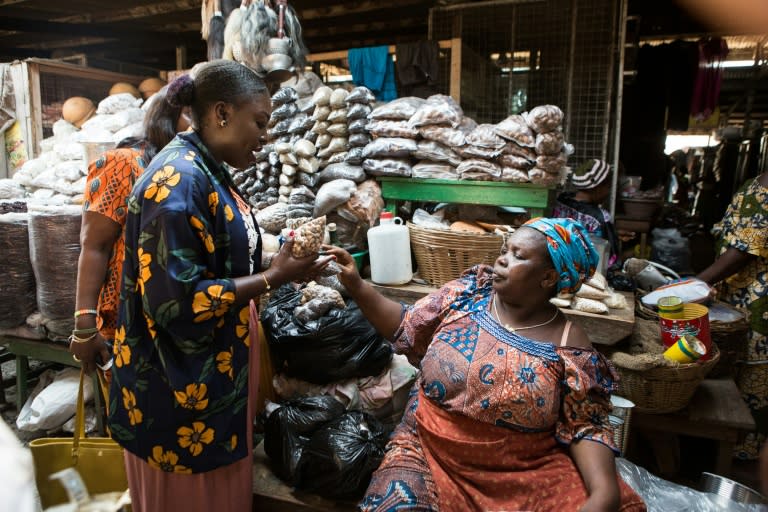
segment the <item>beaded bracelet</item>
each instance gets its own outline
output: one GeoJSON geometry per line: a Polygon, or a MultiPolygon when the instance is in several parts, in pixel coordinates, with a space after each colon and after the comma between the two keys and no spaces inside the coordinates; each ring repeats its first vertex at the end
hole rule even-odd
{"type": "Polygon", "coordinates": [[[80,309],[74,312],[74,318],[78,318],[80,316],[88,314],[93,315],[97,315],[98,313],[99,312],[95,309],[80,309]]]}

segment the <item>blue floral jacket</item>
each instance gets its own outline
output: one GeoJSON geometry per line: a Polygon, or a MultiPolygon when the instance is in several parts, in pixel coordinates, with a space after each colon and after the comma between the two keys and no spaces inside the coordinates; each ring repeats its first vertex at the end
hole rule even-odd
{"type": "Polygon", "coordinates": [[[260,254],[249,255],[247,231],[233,192],[235,188],[227,171],[214,160],[195,132],[180,134],[154,158],[129,195],[125,237],[125,253],[118,322],[114,346],[114,362],[109,407],[110,425],[113,438],[124,448],[160,470],[181,473],[205,472],[234,462],[247,455],[246,416],[248,384],[249,316],[248,304],[236,305],[233,278],[257,271],[260,254]]]}

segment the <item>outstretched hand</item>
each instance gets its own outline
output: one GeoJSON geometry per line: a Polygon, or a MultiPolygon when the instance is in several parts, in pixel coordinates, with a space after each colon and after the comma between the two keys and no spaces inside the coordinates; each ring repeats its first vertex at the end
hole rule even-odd
{"type": "Polygon", "coordinates": [[[272,260],[270,267],[272,275],[272,280],[278,285],[293,281],[304,281],[313,279],[334,257],[330,255],[318,258],[318,253],[314,253],[303,257],[294,257],[292,250],[295,242],[293,238],[289,238],[282,246],[279,251],[272,260]]]}
{"type": "Polygon", "coordinates": [[[326,253],[334,257],[337,263],[341,267],[341,272],[338,277],[340,281],[347,289],[351,289],[361,278],[358,272],[354,259],[348,251],[338,247],[330,245],[323,245],[322,248],[326,253]]]}

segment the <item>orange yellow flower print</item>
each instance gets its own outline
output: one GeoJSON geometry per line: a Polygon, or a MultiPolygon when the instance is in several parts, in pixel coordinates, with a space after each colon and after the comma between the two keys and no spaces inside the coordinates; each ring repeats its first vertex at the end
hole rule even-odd
{"type": "Polygon", "coordinates": [[[187,409],[199,410],[203,410],[207,408],[209,400],[206,396],[207,394],[207,388],[206,384],[195,384],[193,383],[186,386],[185,391],[174,391],[175,398],[181,406],[187,409]]]}
{"type": "Polygon", "coordinates": [[[179,447],[188,448],[193,457],[201,454],[205,444],[210,444],[213,442],[215,433],[213,429],[208,427],[202,422],[193,422],[192,428],[182,426],[177,431],[179,447]]]}
{"type": "Polygon", "coordinates": [[[152,255],[146,252],[141,248],[139,248],[137,253],[138,255],[140,270],[137,284],[143,296],[145,292],[145,283],[150,280],[152,275],[150,267],[152,260],[152,255]]]}
{"type": "Polygon", "coordinates": [[[159,203],[166,199],[170,194],[171,189],[177,185],[181,179],[181,175],[177,172],[173,166],[168,165],[155,172],[151,179],[152,183],[147,188],[144,194],[144,198],[159,203]]]}
{"type": "Polygon", "coordinates": [[[225,205],[224,209],[225,217],[228,222],[231,222],[234,218],[234,212],[230,205],[225,205]]]}
{"type": "Polygon", "coordinates": [[[249,323],[250,307],[246,306],[240,310],[238,319],[238,323],[236,326],[236,336],[243,340],[244,344],[248,347],[250,346],[250,339],[249,335],[250,329],[249,323]]]}
{"type": "Polygon", "coordinates": [[[215,249],[214,241],[212,236],[205,227],[201,220],[194,216],[190,216],[190,223],[197,233],[198,237],[202,240],[204,244],[206,249],[209,253],[213,253],[215,249]]]}
{"type": "Polygon", "coordinates": [[[114,359],[114,363],[116,367],[120,368],[129,364],[131,359],[131,348],[125,341],[125,337],[126,335],[124,326],[120,326],[115,332],[115,336],[113,348],[114,359]]]}
{"type": "Polygon", "coordinates": [[[228,351],[223,351],[218,353],[216,357],[217,368],[220,373],[224,373],[228,375],[231,380],[233,377],[233,369],[232,364],[233,350],[232,346],[228,351]]]}
{"type": "Polygon", "coordinates": [[[121,389],[123,400],[123,404],[128,413],[130,424],[133,426],[140,424],[143,420],[143,413],[137,406],[136,398],[134,393],[123,386],[121,389]]]}
{"type": "Polygon", "coordinates": [[[214,191],[209,194],[208,199],[208,203],[211,214],[211,215],[215,216],[216,210],[218,206],[219,202],[219,198],[218,193],[214,191]]]}
{"type": "Polygon", "coordinates": [[[177,473],[190,474],[192,470],[182,465],[178,464],[179,456],[171,450],[165,451],[162,446],[155,446],[152,450],[152,455],[147,459],[147,463],[152,467],[169,473],[177,473]]]}
{"type": "Polygon", "coordinates": [[[224,285],[210,285],[205,292],[196,292],[194,296],[192,308],[195,315],[194,322],[197,323],[208,320],[214,317],[221,317],[228,311],[230,306],[235,301],[235,296],[233,292],[224,292],[224,285]]]}

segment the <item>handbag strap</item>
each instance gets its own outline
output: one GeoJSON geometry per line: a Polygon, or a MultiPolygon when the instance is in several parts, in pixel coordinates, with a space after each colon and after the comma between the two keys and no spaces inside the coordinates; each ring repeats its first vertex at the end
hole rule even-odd
{"type": "Polygon", "coordinates": [[[77,465],[77,461],[79,454],[79,445],[80,439],[85,437],[85,418],[84,395],[84,385],[85,371],[81,369],[79,382],[79,386],[76,405],[76,409],[75,426],[73,436],[72,453],[73,463],[77,465]]]}

